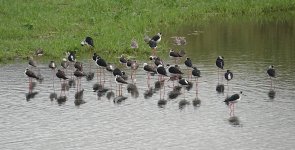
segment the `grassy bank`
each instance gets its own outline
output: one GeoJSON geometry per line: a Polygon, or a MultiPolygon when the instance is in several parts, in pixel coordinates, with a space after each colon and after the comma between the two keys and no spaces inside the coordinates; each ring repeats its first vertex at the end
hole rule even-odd
{"type": "MultiPolygon", "coordinates": [[[[198,22],[200,23],[208,21],[210,18],[218,16],[223,17],[250,16],[255,16],[259,17],[278,12],[293,12],[295,9],[295,0],[237,0],[233,1],[227,0],[173,0],[169,1],[161,0],[150,0],[146,1],[140,0],[102,0],[98,1],[90,0],[22,0],[18,1],[14,0],[10,1],[0,0],[0,62],[2,63],[17,57],[22,59],[34,53],[35,49],[40,48],[44,49],[45,57],[52,59],[60,59],[64,51],[75,50],[82,56],[84,48],[80,46],[80,41],[87,36],[93,37],[95,44],[95,51],[99,52],[102,56],[110,58],[114,56],[118,56],[122,53],[132,54],[129,44],[132,38],[136,38],[140,45],[139,52],[140,56],[147,56],[150,52],[148,47],[142,40],[145,33],[152,35],[164,29],[168,29],[187,22],[198,22]]],[[[160,49],[164,49],[168,47],[168,42],[163,41],[160,45],[160,49]]]]}

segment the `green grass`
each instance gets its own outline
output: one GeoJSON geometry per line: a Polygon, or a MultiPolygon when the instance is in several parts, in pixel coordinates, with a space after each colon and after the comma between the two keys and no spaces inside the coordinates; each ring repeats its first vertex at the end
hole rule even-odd
{"type": "MultiPolygon", "coordinates": [[[[164,0],[98,0],[100,1],[89,0],[0,0],[0,63],[12,60],[16,57],[23,59],[34,53],[35,49],[40,48],[44,49],[45,53],[45,57],[52,59],[61,59],[63,52],[71,50],[77,50],[79,56],[83,57],[84,52],[84,48],[80,46],[80,41],[87,36],[91,36],[94,40],[95,44],[95,50],[108,59],[110,59],[114,56],[118,56],[122,53],[133,55],[133,51],[130,48],[130,42],[133,37],[139,42],[140,47],[138,51],[139,58],[146,56],[150,53],[150,49],[142,40],[144,34],[154,35],[156,33],[165,29],[173,29],[187,23],[197,22],[201,24],[208,21],[212,18],[224,17],[231,18],[242,16],[269,17],[269,14],[280,12],[285,13],[295,11],[295,0],[172,0],[168,1],[164,0]]],[[[164,49],[168,47],[168,43],[164,42],[160,44],[160,49],[164,49]]]]}

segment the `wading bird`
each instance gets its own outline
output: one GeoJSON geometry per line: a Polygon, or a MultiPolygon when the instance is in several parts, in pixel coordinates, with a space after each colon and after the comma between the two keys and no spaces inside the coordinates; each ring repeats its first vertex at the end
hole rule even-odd
{"type": "Polygon", "coordinates": [[[234,104],[241,100],[241,95],[244,95],[241,90],[240,92],[231,96],[226,98],[224,101],[229,107],[230,109],[230,116],[234,116],[234,104]]]}
{"type": "Polygon", "coordinates": [[[276,73],[273,65],[270,65],[267,71],[268,76],[270,77],[271,85],[271,90],[272,88],[272,84],[273,86],[272,79],[272,78],[276,78],[276,73]]]}

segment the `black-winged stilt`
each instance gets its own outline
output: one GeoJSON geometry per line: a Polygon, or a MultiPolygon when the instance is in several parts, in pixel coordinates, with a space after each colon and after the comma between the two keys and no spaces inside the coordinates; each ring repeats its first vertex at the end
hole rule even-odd
{"type": "Polygon", "coordinates": [[[147,84],[149,89],[150,87],[150,82],[149,84],[150,80],[151,73],[154,74],[158,73],[157,72],[155,67],[151,66],[146,63],[143,64],[143,69],[146,71],[147,75],[147,84]]]}
{"type": "Polygon", "coordinates": [[[69,67],[69,63],[67,59],[65,58],[63,58],[61,62],[61,67],[65,70],[69,67]]]}
{"type": "Polygon", "coordinates": [[[27,68],[26,67],[25,73],[29,78],[29,93],[31,93],[33,88],[32,79],[33,78],[37,80],[39,80],[39,77],[32,71],[27,68]]]}
{"type": "Polygon", "coordinates": [[[191,76],[190,68],[194,67],[193,66],[191,59],[188,57],[187,57],[184,63],[187,68],[188,79],[190,80],[191,76]]]}
{"type": "Polygon", "coordinates": [[[117,84],[115,85],[119,86],[119,96],[122,96],[122,84],[128,84],[128,82],[124,80],[121,76],[117,75],[116,76],[115,80],[117,84]]]}
{"type": "MultiPolygon", "coordinates": [[[[106,61],[102,58],[98,56],[96,59],[96,63],[99,68],[100,83],[100,85],[102,81],[101,80],[101,76],[103,73],[103,77],[105,81],[104,70],[107,66],[107,65],[106,61]],[[103,70],[103,72],[100,71],[103,70]]],[[[98,71],[97,73],[97,79],[98,77],[98,71]]]]}
{"type": "Polygon", "coordinates": [[[162,65],[161,64],[159,65],[158,66],[156,70],[158,75],[159,75],[159,79],[162,79],[163,76],[168,76],[167,73],[166,68],[162,65]]]}
{"type": "Polygon", "coordinates": [[[28,62],[29,66],[33,67],[37,67],[37,62],[32,58],[34,57],[28,57],[28,62]]]}
{"type": "Polygon", "coordinates": [[[79,70],[82,71],[83,70],[83,66],[82,62],[76,61],[74,65],[74,68],[79,70]]]}
{"type": "MultiPolygon", "coordinates": [[[[189,86],[189,81],[185,79],[180,76],[179,79],[178,83],[183,87],[185,87],[189,86]]],[[[184,91],[184,100],[185,98],[185,89],[184,91]]]]}
{"type": "Polygon", "coordinates": [[[275,69],[273,65],[270,65],[268,69],[267,68],[267,73],[270,78],[271,84],[271,90],[272,88],[272,84],[273,86],[272,79],[272,78],[276,78],[276,74],[275,69]]]}
{"type": "Polygon", "coordinates": [[[80,69],[76,69],[76,71],[74,71],[74,75],[77,79],[77,92],[80,91],[81,91],[81,78],[87,75],[81,70],[80,69]]]}
{"type": "Polygon", "coordinates": [[[240,92],[235,94],[231,96],[226,98],[224,101],[228,106],[229,104],[230,112],[230,116],[234,116],[234,104],[241,100],[241,95],[244,95],[241,90],[240,92]]]}
{"type": "Polygon", "coordinates": [[[81,46],[85,46],[84,45],[91,47],[94,47],[94,43],[92,38],[88,36],[89,37],[87,37],[82,41],[81,42],[81,46]]]}
{"type": "MultiPolygon", "coordinates": [[[[87,49],[89,50],[89,74],[94,74],[91,72],[92,66],[92,64],[90,59],[91,57],[92,52],[94,47],[94,43],[92,38],[88,36],[89,37],[86,37],[82,42],[81,40],[81,45],[84,46],[85,44],[86,48],[87,49]]],[[[90,77],[89,79],[91,79],[90,77]]]]}
{"type": "Polygon", "coordinates": [[[219,83],[219,69],[223,69],[224,67],[224,59],[223,61],[224,57],[222,56],[218,56],[216,60],[216,65],[218,68],[218,85],[219,83]]]}
{"type": "Polygon", "coordinates": [[[152,55],[155,56],[156,56],[157,42],[153,40],[150,40],[148,43],[150,48],[152,49],[152,55]]]}
{"type": "Polygon", "coordinates": [[[224,74],[225,79],[227,80],[228,91],[229,93],[229,87],[228,82],[233,79],[233,74],[230,70],[226,70],[228,71],[224,74]]]}
{"type": "Polygon", "coordinates": [[[178,57],[180,57],[178,53],[171,49],[170,49],[169,53],[169,57],[174,59],[176,65],[176,61],[178,57]]]}
{"type": "Polygon", "coordinates": [[[162,38],[160,37],[162,37],[162,33],[157,33],[156,35],[151,38],[151,40],[156,41],[154,42],[159,43],[160,42],[162,38]]]}
{"type": "Polygon", "coordinates": [[[55,62],[54,61],[50,61],[49,66],[49,67],[52,71],[52,77],[53,85],[53,89],[55,92],[54,85],[54,77],[56,66],[55,62]]]}
{"type": "MultiPolygon", "coordinates": [[[[56,76],[60,79],[61,87],[61,91],[60,95],[61,95],[63,90],[62,89],[62,84],[61,80],[64,79],[62,80],[66,80],[69,78],[67,77],[66,76],[65,72],[59,69],[58,70],[56,74],[56,76]]],[[[65,94],[65,93],[64,92],[64,94],[65,94]]]]}
{"type": "Polygon", "coordinates": [[[119,57],[119,62],[124,65],[126,65],[127,61],[127,60],[123,54],[119,57]]]}

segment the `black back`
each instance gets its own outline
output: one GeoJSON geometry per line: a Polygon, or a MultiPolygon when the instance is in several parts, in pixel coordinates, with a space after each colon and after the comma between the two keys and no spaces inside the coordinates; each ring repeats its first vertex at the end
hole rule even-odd
{"type": "Polygon", "coordinates": [[[184,62],[187,67],[192,67],[193,66],[190,58],[187,58],[185,62],[184,62]]]}
{"type": "Polygon", "coordinates": [[[148,43],[150,47],[150,48],[155,49],[153,48],[157,48],[157,44],[156,41],[152,40],[151,39],[148,43]]]}
{"type": "Polygon", "coordinates": [[[38,76],[32,71],[28,69],[26,69],[25,73],[28,77],[38,79],[38,76]]]}
{"type": "Polygon", "coordinates": [[[185,86],[189,85],[189,82],[185,79],[180,79],[179,82],[180,85],[185,86]]]}
{"type": "Polygon", "coordinates": [[[76,63],[75,61],[74,67],[79,70],[82,71],[83,69],[82,63],[77,61],[76,63]]]}
{"type": "Polygon", "coordinates": [[[74,76],[78,77],[82,77],[87,75],[86,74],[80,70],[78,69],[74,72],[74,76]]]}
{"type": "Polygon", "coordinates": [[[65,74],[64,71],[60,70],[58,70],[56,74],[57,77],[61,79],[65,79],[64,80],[68,79],[65,74]]]}
{"type": "Polygon", "coordinates": [[[70,62],[74,62],[76,60],[75,53],[74,52],[70,52],[69,56],[68,54],[68,59],[70,62]]]}
{"type": "Polygon", "coordinates": [[[120,62],[120,63],[124,64],[128,62],[127,61],[125,57],[121,56],[119,60],[120,62]]]}
{"type": "Polygon", "coordinates": [[[117,68],[116,67],[113,71],[113,75],[116,76],[117,75],[122,76],[123,75],[121,70],[117,68]]]}
{"type": "Polygon", "coordinates": [[[199,70],[196,68],[195,67],[192,71],[192,75],[196,77],[201,77],[201,74],[200,70],[199,70]]]}
{"type": "Polygon", "coordinates": [[[239,94],[235,94],[226,99],[225,100],[224,102],[231,102],[239,99],[240,97],[240,95],[239,94]]]}
{"type": "Polygon", "coordinates": [[[99,57],[96,61],[97,65],[101,66],[102,67],[107,67],[107,64],[104,59],[100,58],[99,57]]]}
{"type": "Polygon", "coordinates": [[[173,66],[169,67],[168,71],[170,72],[168,73],[177,74],[184,74],[176,67],[173,66]]]}
{"type": "Polygon", "coordinates": [[[166,69],[162,66],[161,66],[157,68],[157,73],[161,75],[167,76],[167,74],[166,69]]]}
{"type": "Polygon", "coordinates": [[[90,37],[86,37],[85,42],[89,45],[93,47],[94,47],[94,43],[92,38],[90,37]]]}
{"type": "Polygon", "coordinates": [[[147,65],[145,65],[143,69],[148,72],[150,72],[157,73],[156,69],[151,66],[147,65]]]}
{"type": "Polygon", "coordinates": [[[157,41],[161,38],[160,37],[158,34],[154,36],[151,38],[151,40],[156,41],[157,41]]]}
{"type": "Polygon", "coordinates": [[[268,75],[271,77],[276,77],[275,69],[273,68],[269,68],[267,71],[268,75]]]}
{"type": "Polygon", "coordinates": [[[95,52],[92,57],[93,61],[96,61],[97,57],[99,57],[95,52]]]}
{"type": "Polygon", "coordinates": [[[124,84],[128,84],[121,76],[117,76],[116,78],[116,82],[124,84]]]}
{"type": "Polygon", "coordinates": [[[216,60],[216,66],[221,69],[223,69],[224,65],[224,60],[222,58],[218,57],[216,60]]]}

